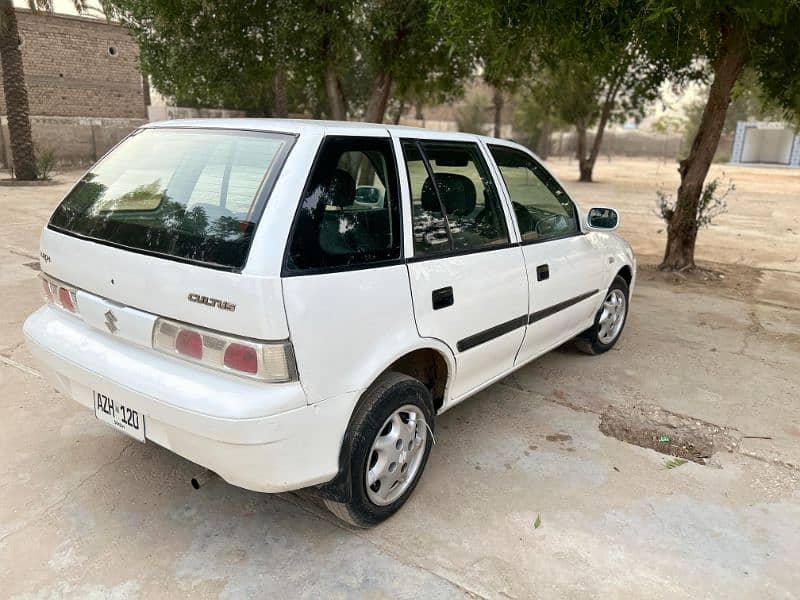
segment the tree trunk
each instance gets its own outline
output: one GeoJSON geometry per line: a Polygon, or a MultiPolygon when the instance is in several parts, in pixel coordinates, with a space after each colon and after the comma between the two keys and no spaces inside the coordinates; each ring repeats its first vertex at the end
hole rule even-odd
{"type": "Polygon", "coordinates": [[[741,72],[749,54],[749,49],[743,25],[734,17],[723,13],[721,20],[721,35],[719,52],[714,64],[714,77],[700,123],[688,156],[680,163],[679,172],[682,180],[678,190],[676,207],[669,219],[667,230],[667,243],[663,260],[660,266],[661,270],[687,270],[695,267],[694,252],[698,230],[697,215],[699,201],[707,174],[720,140],[732,89],[741,72]]]}
{"type": "Polygon", "coordinates": [[[550,120],[545,120],[542,124],[536,146],[538,156],[543,160],[547,160],[551,149],[551,143],[552,125],[550,120]]]}
{"type": "Polygon", "coordinates": [[[346,103],[340,80],[331,63],[326,66],[324,77],[326,93],[328,100],[330,115],[330,119],[343,121],[347,119],[346,103]]]}
{"type": "Polygon", "coordinates": [[[19,35],[16,14],[11,0],[0,0],[0,21],[3,25],[0,29],[0,64],[3,74],[3,82],[14,174],[18,180],[37,180],[36,162],[29,115],[29,104],[21,52],[19,48],[19,35]]]}
{"type": "Polygon", "coordinates": [[[405,99],[401,98],[396,112],[393,119],[393,124],[397,125],[399,124],[405,109],[405,99]]]}
{"type": "Polygon", "coordinates": [[[151,106],[151,95],[149,78],[146,74],[142,74],[141,79],[142,79],[142,83],[143,99],[145,107],[145,112],[147,112],[147,107],[151,106]]]}
{"type": "Polygon", "coordinates": [[[347,119],[346,102],[339,77],[335,72],[332,66],[328,65],[325,72],[325,87],[328,100],[330,114],[330,118],[343,121],[347,119]]]}
{"type": "Polygon", "coordinates": [[[593,169],[601,147],[605,129],[610,118],[615,101],[616,91],[616,82],[607,95],[602,108],[600,118],[589,155],[583,161],[579,162],[580,174],[580,181],[585,182],[593,182],[593,169]]]}
{"type": "Polygon", "coordinates": [[[497,138],[501,137],[502,119],[502,112],[504,104],[504,98],[502,92],[499,88],[495,87],[493,95],[493,107],[494,111],[493,126],[493,136],[497,138]]]}
{"type": "Polygon", "coordinates": [[[365,121],[373,123],[382,123],[390,96],[393,80],[392,76],[389,73],[383,72],[376,77],[367,105],[365,113],[365,121]]]}
{"type": "Polygon", "coordinates": [[[580,121],[575,125],[576,131],[576,155],[579,167],[579,182],[591,182],[591,169],[588,165],[586,147],[587,149],[587,128],[585,122],[580,121]]]}
{"type": "Polygon", "coordinates": [[[274,76],[273,84],[274,90],[274,106],[273,113],[276,118],[288,118],[288,101],[287,78],[286,70],[283,66],[279,66],[274,76]]]}

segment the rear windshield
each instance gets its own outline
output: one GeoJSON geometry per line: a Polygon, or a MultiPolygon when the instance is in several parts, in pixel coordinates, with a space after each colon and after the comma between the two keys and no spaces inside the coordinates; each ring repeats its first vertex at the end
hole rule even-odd
{"type": "Polygon", "coordinates": [[[233,270],[244,266],[254,231],[269,190],[292,143],[292,136],[270,133],[197,129],[165,129],[142,129],[122,143],[85,175],[57,208],[50,221],[51,228],[136,250],[233,270]]]}

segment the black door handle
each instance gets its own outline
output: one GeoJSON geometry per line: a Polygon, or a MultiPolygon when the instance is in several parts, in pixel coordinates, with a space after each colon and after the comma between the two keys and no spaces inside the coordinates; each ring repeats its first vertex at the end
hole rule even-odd
{"type": "Polygon", "coordinates": [[[537,277],[537,281],[541,281],[545,280],[549,278],[549,264],[543,264],[536,267],[537,277]]]}
{"type": "Polygon", "coordinates": [[[450,286],[433,290],[432,299],[433,310],[438,310],[453,305],[454,301],[453,288],[450,286]]]}

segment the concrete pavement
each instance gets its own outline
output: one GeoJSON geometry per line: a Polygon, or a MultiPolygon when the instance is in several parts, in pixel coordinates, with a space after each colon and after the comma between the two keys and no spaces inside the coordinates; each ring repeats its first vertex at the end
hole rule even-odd
{"type": "Polygon", "coordinates": [[[440,417],[430,464],[412,499],[398,515],[372,531],[355,531],[334,520],[308,492],[270,496],[240,490],[216,478],[196,492],[188,484],[198,467],[151,443],[141,445],[107,428],[78,405],[56,394],[39,378],[21,339],[21,321],[40,303],[35,268],[38,231],[64,187],[0,189],[0,279],[5,308],[0,313],[0,495],[0,591],[10,598],[281,597],[460,598],[713,597],[796,598],[800,590],[800,357],[800,308],[786,292],[786,276],[775,280],[764,270],[749,284],[747,272],[731,268],[726,282],[675,284],[645,268],[623,339],[613,351],[600,357],[586,357],[566,347],[549,354],[440,417]],[[709,466],[688,463],[668,470],[668,456],[607,437],[598,430],[599,414],[609,403],[624,406],[645,402],[767,439],[745,438],[740,452],[715,454],[709,466]]]}

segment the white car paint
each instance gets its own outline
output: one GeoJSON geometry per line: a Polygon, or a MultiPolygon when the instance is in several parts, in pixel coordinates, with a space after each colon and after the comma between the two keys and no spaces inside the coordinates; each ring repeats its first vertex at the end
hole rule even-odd
{"type": "Polygon", "coordinates": [[[635,280],[635,261],[628,244],[611,233],[590,230],[581,211],[581,235],[522,246],[507,191],[486,144],[508,145],[534,156],[526,149],[510,142],[466,134],[367,124],[261,119],[180,120],[146,125],[150,128],[211,128],[281,132],[295,135],[295,144],[281,170],[257,228],[246,263],[241,272],[223,271],[151,256],[66,235],[45,227],[41,239],[43,273],[76,287],[81,318],[49,305],[30,316],[24,326],[27,343],[49,381],[62,393],[91,408],[93,389],[136,407],[146,418],[146,438],[214,471],[233,484],[258,491],[279,492],[324,483],[337,475],[341,445],[354,407],[365,390],[394,362],[413,350],[430,349],[441,355],[448,369],[440,413],[588,327],[616,273],[628,266],[635,280]],[[402,203],[404,259],[390,266],[291,276],[282,275],[283,257],[299,200],[322,140],[331,135],[387,138],[394,144],[402,203]],[[503,249],[418,261],[414,260],[411,205],[407,173],[399,143],[401,138],[477,143],[496,180],[511,240],[503,249]],[[291,340],[297,365],[299,380],[277,384],[254,381],[167,356],[152,349],[152,325],[161,316],[216,331],[259,340],[291,340]],[[458,349],[459,341],[515,318],[537,312],[594,289],[592,296],[544,319],[518,327],[463,352],[458,349]],[[452,285],[455,303],[444,310],[431,310],[431,290],[452,285]],[[192,291],[235,303],[235,312],[186,301],[192,291]],[[116,312],[120,332],[109,333],[104,323],[107,309],[116,312]],[[549,263],[552,275],[546,282],[536,282],[536,265],[549,263]]]}

